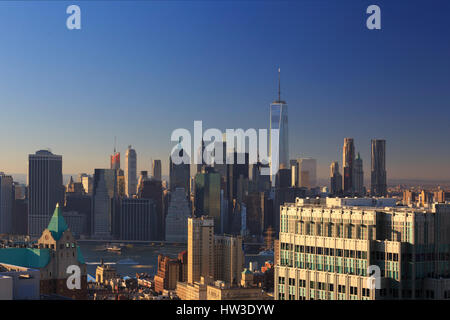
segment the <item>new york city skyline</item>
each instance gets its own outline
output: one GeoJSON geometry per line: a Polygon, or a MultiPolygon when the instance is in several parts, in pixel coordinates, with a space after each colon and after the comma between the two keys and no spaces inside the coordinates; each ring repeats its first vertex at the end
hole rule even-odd
{"type": "MultiPolygon", "coordinates": [[[[306,307],[309,301],[413,301],[450,300],[450,108],[450,51],[449,1],[350,1],[327,0],[179,1],[136,0],[32,1],[0,1],[0,106],[3,116],[0,129],[0,300],[28,300],[135,301],[140,304],[164,309],[163,313],[204,317],[244,315],[265,316],[293,314],[288,308],[306,307]]],[[[324,310],[332,310],[332,317],[349,312],[315,305],[314,312],[325,318],[324,310]]],[[[125,312],[139,312],[135,304],[125,312]]],[[[79,307],[83,315],[92,313],[79,307]]]]}
{"type": "Polygon", "coordinates": [[[448,27],[445,23],[445,10],[450,5],[440,1],[436,2],[442,13],[424,8],[407,6],[405,2],[382,2],[385,12],[382,31],[370,32],[365,28],[364,3],[358,11],[355,4],[329,3],[325,6],[313,2],[285,3],[262,2],[188,3],[180,4],[138,1],[131,3],[83,3],[84,28],[77,33],[70,33],[55,12],[66,6],[67,2],[47,3],[8,4],[8,14],[0,12],[1,35],[5,42],[0,58],[4,76],[0,80],[1,103],[8,118],[0,128],[0,133],[11,138],[2,140],[2,172],[23,174],[27,173],[27,156],[40,149],[51,148],[54,153],[63,156],[63,173],[92,173],[94,168],[106,167],[117,135],[117,148],[123,156],[127,146],[132,145],[137,150],[138,170],[150,170],[151,159],[162,159],[163,174],[167,176],[169,153],[174,144],[170,140],[170,133],[177,128],[192,129],[194,120],[202,120],[207,128],[269,128],[269,104],[276,98],[278,66],[282,71],[282,97],[289,105],[290,158],[312,157],[318,160],[318,177],[328,178],[330,162],[338,160],[342,167],[342,144],[345,137],[354,137],[356,150],[362,154],[366,181],[370,166],[370,139],[387,139],[387,168],[390,178],[440,180],[450,179],[448,139],[450,132],[448,125],[450,95],[445,88],[450,84],[448,55],[450,46],[441,39],[448,27]],[[127,24],[116,22],[125,15],[127,24]]]}

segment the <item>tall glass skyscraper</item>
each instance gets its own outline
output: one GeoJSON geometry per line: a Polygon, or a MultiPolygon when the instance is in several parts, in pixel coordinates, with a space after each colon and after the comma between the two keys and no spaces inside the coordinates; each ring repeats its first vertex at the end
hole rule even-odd
{"type": "Polygon", "coordinates": [[[29,194],[28,213],[28,231],[30,235],[35,236],[41,235],[42,231],[47,227],[57,203],[63,206],[64,190],[62,172],[62,156],[54,154],[47,150],[41,150],[29,155],[28,168],[28,190],[29,194]]]}
{"type": "Polygon", "coordinates": [[[355,156],[355,151],[354,142],[353,138],[344,138],[343,155],[343,188],[344,194],[348,195],[353,193],[354,189],[353,188],[354,162],[355,156]]]}
{"type": "Polygon", "coordinates": [[[136,151],[130,146],[129,145],[128,148],[126,152],[126,157],[125,162],[126,160],[125,169],[125,190],[127,197],[131,197],[136,194],[137,190],[137,160],[136,151]]]}
{"type": "Polygon", "coordinates": [[[92,213],[91,222],[91,233],[93,237],[100,238],[108,238],[115,232],[114,228],[117,228],[117,221],[118,217],[116,208],[117,186],[117,171],[114,169],[95,169],[93,183],[93,196],[91,215],[92,213]]]}
{"type": "Polygon", "coordinates": [[[180,143],[177,147],[169,157],[169,163],[170,185],[170,190],[174,192],[176,188],[183,188],[187,195],[190,195],[190,158],[188,152],[185,152],[180,143]],[[182,163],[177,164],[172,161],[172,157],[174,157],[177,156],[181,159],[183,159],[182,163]]]}
{"type": "Polygon", "coordinates": [[[374,196],[386,196],[387,192],[387,178],[385,162],[386,156],[386,140],[381,140],[376,139],[371,141],[371,194],[374,196]]]}
{"type": "Polygon", "coordinates": [[[280,79],[280,69],[278,69],[279,78],[278,95],[278,99],[270,105],[270,122],[269,143],[270,161],[272,180],[272,185],[274,182],[274,178],[279,168],[289,168],[289,150],[288,127],[288,106],[285,101],[281,100],[280,79]],[[271,135],[272,129],[279,130],[278,140],[273,140],[271,135]]]}

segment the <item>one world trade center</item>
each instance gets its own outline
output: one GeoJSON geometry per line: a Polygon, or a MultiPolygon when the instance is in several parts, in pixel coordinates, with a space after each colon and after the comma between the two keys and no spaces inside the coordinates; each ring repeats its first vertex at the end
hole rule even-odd
{"type": "Polygon", "coordinates": [[[270,150],[270,163],[272,180],[272,184],[274,183],[275,179],[274,179],[279,169],[285,169],[289,168],[289,151],[288,128],[288,106],[286,102],[281,99],[280,70],[278,68],[278,99],[273,102],[270,106],[270,130],[271,134],[269,134],[270,144],[269,148],[270,150]],[[272,130],[278,130],[278,135],[273,132],[272,130]]]}

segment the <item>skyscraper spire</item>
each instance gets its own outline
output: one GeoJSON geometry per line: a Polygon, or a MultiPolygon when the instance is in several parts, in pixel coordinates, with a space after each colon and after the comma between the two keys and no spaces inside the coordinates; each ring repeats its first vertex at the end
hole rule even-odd
{"type": "Polygon", "coordinates": [[[278,102],[282,101],[281,100],[281,70],[279,66],[278,71],[278,102]]]}
{"type": "Polygon", "coordinates": [[[114,156],[116,153],[116,136],[114,136],[114,156]]]}

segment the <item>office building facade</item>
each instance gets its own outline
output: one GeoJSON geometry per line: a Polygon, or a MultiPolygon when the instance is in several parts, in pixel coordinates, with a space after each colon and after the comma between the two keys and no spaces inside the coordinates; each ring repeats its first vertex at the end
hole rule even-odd
{"type": "Polygon", "coordinates": [[[365,192],[364,183],[363,162],[363,161],[360,156],[359,151],[358,154],[354,162],[353,183],[354,194],[357,196],[363,196],[365,192]]]}
{"type": "Polygon", "coordinates": [[[191,211],[188,200],[185,193],[184,189],[178,188],[170,194],[170,200],[168,209],[168,213],[166,219],[165,228],[166,232],[165,233],[167,242],[172,242],[187,243],[187,233],[188,225],[187,227],[188,218],[191,217],[191,211]]]}
{"type": "Polygon", "coordinates": [[[353,138],[344,138],[343,155],[343,192],[348,195],[353,193],[353,183],[354,167],[355,151],[354,142],[353,138]]]}
{"type": "Polygon", "coordinates": [[[152,171],[153,169],[152,175],[153,179],[157,180],[162,181],[162,173],[161,160],[153,160],[152,165],[152,171]]]}
{"type": "Polygon", "coordinates": [[[63,204],[64,198],[64,190],[62,174],[62,156],[54,154],[46,150],[39,150],[34,154],[30,154],[28,160],[28,194],[29,198],[28,205],[28,233],[32,236],[39,236],[47,226],[57,203],[63,204]]]}
{"type": "Polygon", "coordinates": [[[118,214],[116,205],[117,197],[117,170],[113,169],[95,169],[93,183],[92,208],[91,212],[92,216],[91,221],[91,236],[98,238],[105,238],[107,239],[114,235],[114,227],[117,227],[117,214],[118,214]]]}
{"type": "Polygon", "coordinates": [[[375,139],[371,141],[371,194],[374,196],[387,196],[387,185],[386,162],[386,141],[384,140],[375,139]]]}
{"type": "Polygon", "coordinates": [[[120,200],[120,240],[138,240],[147,241],[156,239],[156,213],[154,201],[150,199],[133,199],[125,198],[120,200]]]}
{"type": "Polygon", "coordinates": [[[447,231],[450,226],[450,204],[435,204],[432,209],[426,210],[392,206],[386,208],[384,199],[354,199],[346,205],[338,205],[334,198],[328,198],[325,203],[315,199],[303,199],[298,198],[295,203],[286,203],[281,210],[281,226],[275,270],[275,300],[363,300],[386,299],[450,299],[450,263],[446,257],[450,254],[450,236],[447,231]],[[370,277],[369,268],[379,271],[379,283],[370,277]],[[363,206],[355,205],[359,201],[363,206]]]}
{"type": "Polygon", "coordinates": [[[15,199],[14,198],[14,189],[13,178],[0,172],[0,234],[8,234],[13,232],[13,208],[15,199]]]}
{"type": "Polygon", "coordinates": [[[136,194],[137,190],[137,158],[136,151],[129,145],[125,155],[125,169],[124,173],[125,179],[125,190],[126,196],[131,197],[136,194]]]}
{"type": "Polygon", "coordinates": [[[339,162],[335,161],[331,163],[330,168],[330,194],[334,196],[337,196],[342,194],[342,175],[340,174],[339,167],[339,162]]]}

